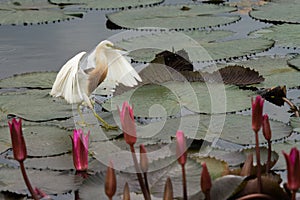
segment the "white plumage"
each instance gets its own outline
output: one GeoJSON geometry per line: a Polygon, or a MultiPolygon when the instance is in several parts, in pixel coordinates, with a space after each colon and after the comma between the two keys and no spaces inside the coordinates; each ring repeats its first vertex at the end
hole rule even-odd
{"type": "Polygon", "coordinates": [[[94,111],[89,96],[102,82],[105,82],[113,87],[121,83],[126,86],[132,87],[138,84],[138,81],[142,81],[138,74],[127,60],[121,53],[123,52],[119,50],[109,41],[105,40],[98,44],[96,48],[90,53],[83,52],[79,53],[68,61],[60,70],[53,85],[50,95],[57,97],[62,97],[70,104],[76,103],[80,105],[82,102],[86,102],[89,107],[94,111]]]}

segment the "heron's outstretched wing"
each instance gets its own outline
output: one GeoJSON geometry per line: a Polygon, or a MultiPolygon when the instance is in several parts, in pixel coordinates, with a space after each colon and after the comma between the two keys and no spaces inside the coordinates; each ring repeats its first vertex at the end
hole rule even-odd
{"type": "Polygon", "coordinates": [[[116,85],[120,83],[121,83],[126,86],[131,87],[132,87],[138,84],[137,80],[138,81],[142,81],[139,75],[127,60],[120,52],[116,50],[112,50],[106,54],[108,63],[108,73],[106,79],[103,81],[108,82],[116,85]]]}
{"type": "Polygon", "coordinates": [[[80,83],[79,74],[79,73],[83,70],[79,69],[79,62],[82,57],[86,52],[83,52],[79,53],[68,61],[67,62],[61,69],[57,75],[56,79],[52,87],[50,94],[51,95],[55,97],[59,97],[60,96],[64,98],[68,103],[79,103],[83,101],[82,91],[80,83]]]}

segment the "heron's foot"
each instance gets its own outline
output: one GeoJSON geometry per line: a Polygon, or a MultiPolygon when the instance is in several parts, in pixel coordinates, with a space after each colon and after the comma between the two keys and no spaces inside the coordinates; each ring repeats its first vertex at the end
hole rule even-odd
{"type": "Polygon", "coordinates": [[[103,119],[94,111],[94,116],[102,123],[102,127],[106,129],[104,130],[108,130],[106,131],[111,130],[118,130],[118,126],[114,126],[109,124],[103,119]]]}
{"type": "Polygon", "coordinates": [[[111,125],[107,123],[103,123],[102,127],[105,128],[106,131],[113,130],[118,130],[119,127],[117,126],[111,125]]]}

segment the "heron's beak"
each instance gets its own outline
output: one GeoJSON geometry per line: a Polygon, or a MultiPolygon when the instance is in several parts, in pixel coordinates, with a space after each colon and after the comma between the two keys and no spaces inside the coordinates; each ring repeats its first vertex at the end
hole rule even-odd
{"type": "Polygon", "coordinates": [[[123,51],[127,51],[127,50],[121,47],[115,46],[115,45],[111,47],[114,49],[123,51]]]}

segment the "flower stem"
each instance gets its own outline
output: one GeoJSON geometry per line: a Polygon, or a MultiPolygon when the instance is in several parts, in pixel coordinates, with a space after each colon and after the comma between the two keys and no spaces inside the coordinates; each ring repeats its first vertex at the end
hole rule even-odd
{"type": "Polygon", "coordinates": [[[33,199],[35,200],[39,200],[38,196],[37,195],[32,187],[32,186],[28,178],[24,164],[24,163],[25,162],[21,161],[18,163],[20,164],[20,168],[22,173],[23,178],[27,187],[31,194],[33,199]]]}
{"type": "Polygon", "coordinates": [[[134,164],[136,171],[137,176],[142,192],[145,200],[151,200],[150,194],[148,192],[144,183],[141,171],[138,164],[137,158],[135,152],[134,146],[132,145],[130,145],[130,149],[131,151],[134,164]]]}
{"type": "Polygon", "coordinates": [[[259,141],[258,131],[256,132],[255,133],[256,147],[256,151],[257,167],[257,183],[258,185],[257,184],[258,193],[261,193],[262,189],[261,178],[261,169],[260,156],[259,141]]]}
{"type": "Polygon", "coordinates": [[[183,192],[183,199],[186,200],[187,200],[187,189],[186,180],[185,165],[184,164],[180,165],[182,166],[182,178],[183,192]]]}
{"type": "Polygon", "coordinates": [[[266,173],[268,173],[270,169],[271,161],[271,150],[272,152],[271,146],[271,142],[272,141],[268,140],[268,157],[266,169],[266,173]]]}
{"type": "Polygon", "coordinates": [[[150,192],[148,180],[147,172],[142,173],[144,174],[145,185],[148,193],[150,194],[150,192]]]}
{"type": "Polygon", "coordinates": [[[281,98],[290,106],[290,107],[292,111],[294,111],[296,117],[299,117],[300,116],[298,108],[288,99],[284,97],[281,98]]]}
{"type": "Polygon", "coordinates": [[[296,195],[297,191],[292,191],[292,200],[296,200],[296,195]]]}

